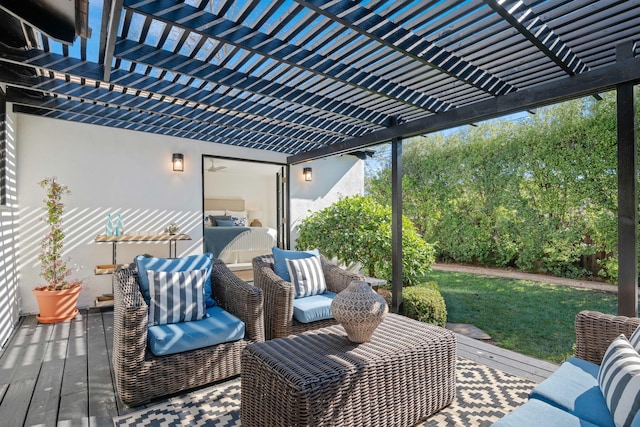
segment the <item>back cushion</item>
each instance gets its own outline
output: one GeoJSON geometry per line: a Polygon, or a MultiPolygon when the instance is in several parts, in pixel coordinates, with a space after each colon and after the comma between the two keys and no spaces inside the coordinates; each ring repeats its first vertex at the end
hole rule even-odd
{"type": "Polygon", "coordinates": [[[209,253],[199,255],[195,255],[179,258],[165,258],[145,257],[141,255],[136,256],[135,261],[137,267],[141,292],[146,303],[150,304],[149,280],[147,274],[147,270],[171,272],[197,270],[203,269],[206,270],[206,274],[204,286],[204,295],[206,307],[212,307],[216,305],[215,301],[212,297],[212,290],[211,275],[213,263],[213,255],[209,253]]]}
{"type": "Polygon", "coordinates": [[[272,250],[274,261],[274,273],[284,280],[290,282],[291,280],[286,262],[287,259],[298,259],[307,258],[320,255],[317,249],[309,251],[300,251],[284,250],[273,246],[272,250]]]}

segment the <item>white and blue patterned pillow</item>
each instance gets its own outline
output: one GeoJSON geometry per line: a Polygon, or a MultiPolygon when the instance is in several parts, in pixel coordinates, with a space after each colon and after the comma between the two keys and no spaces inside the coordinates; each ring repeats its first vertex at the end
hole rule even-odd
{"type": "Polygon", "coordinates": [[[294,287],[296,293],[295,298],[299,298],[321,294],[327,291],[326,283],[322,269],[320,258],[317,256],[297,259],[286,259],[286,262],[291,281],[294,287]]]}
{"type": "Polygon", "coordinates": [[[149,315],[148,324],[151,326],[199,320],[206,317],[204,287],[207,269],[171,272],[147,270],[150,294],[149,315]]]}
{"type": "Polygon", "coordinates": [[[620,335],[611,344],[605,353],[598,375],[598,383],[615,423],[616,427],[629,426],[640,409],[640,399],[636,398],[640,395],[640,356],[624,335],[620,335]]]}
{"type": "Polygon", "coordinates": [[[632,334],[629,339],[630,344],[633,346],[636,351],[640,353],[640,327],[638,327],[632,334]]]}
{"type": "Polygon", "coordinates": [[[232,222],[233,220],[234,226],[245,227],[246,227],[247,219],[246,217],[236,217],[232,216],[231,218],[232,222]]]}

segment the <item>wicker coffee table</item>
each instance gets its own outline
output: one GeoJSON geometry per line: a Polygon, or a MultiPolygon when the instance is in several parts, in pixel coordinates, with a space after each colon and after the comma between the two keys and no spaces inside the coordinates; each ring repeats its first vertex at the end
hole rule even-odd
{"type": "Polygon", "coordinates": [[[354,344],[349,341],[343,328],[338,325],[259,343],[250,344],[243,352],[241,360],[241,418],[243,426],[317,426],[321,425],[366,426],[412,426],[446,406],[453,400],[455,393],[456,342],[454,332],[394,314],[389,314],[376,330],[370,343],[354,344]]]}

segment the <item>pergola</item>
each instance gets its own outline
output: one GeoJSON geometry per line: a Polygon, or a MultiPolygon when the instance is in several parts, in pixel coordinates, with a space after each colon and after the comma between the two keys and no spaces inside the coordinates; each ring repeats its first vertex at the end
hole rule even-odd
{"type": "Polygon", "coordinates": [[[36,2],[1,0],[0,5],[0,81],[7,84],[7,98],[14,112],[286,153],[290,164],[357,150],[385,142],[392,142],[393,210],[393,306],[398,311],[402,300],[401,259],[402,139],[534,108],[613,89],[618,92],[619,260],[619,314],[637,315],[637,155],[633,85],[640,80],[640,66],[635,41],[640,39],[640,1],[587,0],[372,0],[368,1],[268,0],[237,1],[225,0],[113,0],[93,1],[44,0],[36,2]]]}

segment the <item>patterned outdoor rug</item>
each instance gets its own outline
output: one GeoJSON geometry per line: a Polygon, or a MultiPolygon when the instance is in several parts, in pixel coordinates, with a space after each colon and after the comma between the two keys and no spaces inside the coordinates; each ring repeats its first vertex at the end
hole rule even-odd
{"type": "MultiPolygon", "coordinates": [[[[456,397],[451,405],[431,417],[419,426],[431,427],[436,426],[488,426],[527,400],[528,393],[536,384],[531,381],[517,377],[463,358],[458,358],[456,381],[456,397]]],[[[240,426],[240,379],[235,379],[230,381],[173,398],[167,402],[155,405],[127,415],[114,418],[114,426],[214,426],[223,427],[240,426]]]]}

